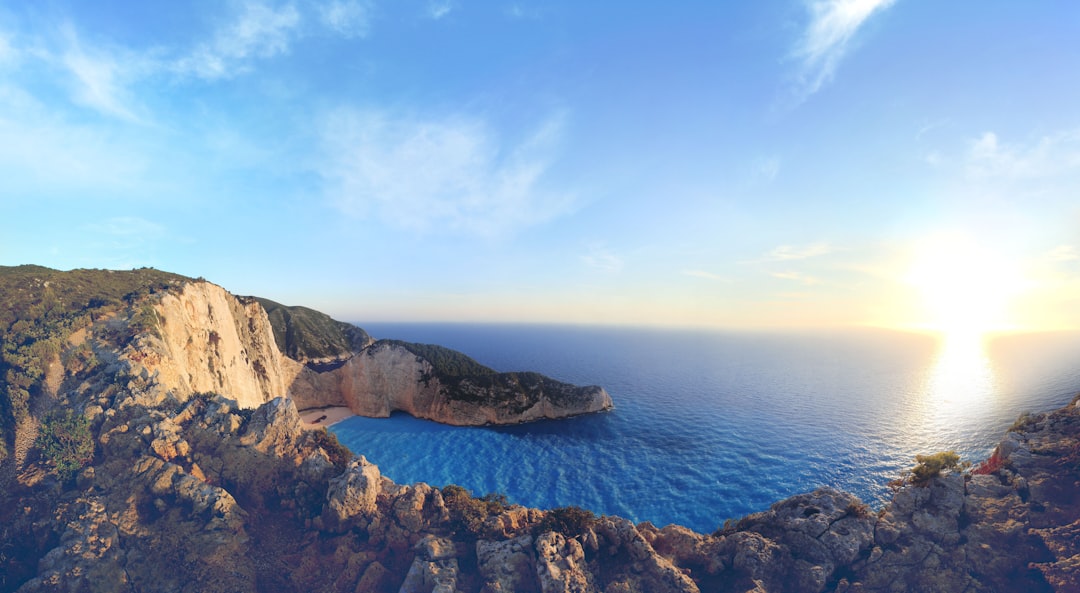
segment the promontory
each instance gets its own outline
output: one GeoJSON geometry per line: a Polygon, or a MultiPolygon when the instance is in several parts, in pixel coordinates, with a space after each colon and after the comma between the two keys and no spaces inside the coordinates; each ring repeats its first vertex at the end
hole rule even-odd
{"type": "Polygon", "coordinates": [[[456,485],[396,484],[360,454],[342,447],[330,431],[303,428],[298,408],[345,404],[358,415],[385,416],[396,410],[452,424],[481,425],[559,418],[611,409],[611,397],[600,387],[575,387],[532,373],[497,373],[456,352],[435,346],[383,340],[309,309],[234,296],[216,285],[154,270],[61,272],[34,266],[0,268],[0,592],[183,592],[622,593],[936,592],[1079,591],[1080,577],[1080,409],[1076,400],[1056,412],[1023,417],[1000,441],[992,457],[968,468],[949,452],[927,455],[896,480],[892,501],[873,510],[852,495],[823,486],[702,534],[674,525],[659,527],[571,507],[543,510],[520,507],[495,494],[478,497],[456,485]]]}

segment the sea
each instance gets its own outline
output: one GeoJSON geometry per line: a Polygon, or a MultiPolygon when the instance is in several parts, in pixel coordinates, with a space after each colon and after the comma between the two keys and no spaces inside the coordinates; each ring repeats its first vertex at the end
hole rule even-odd
{"type": "Polygon", "coordinates": [[[355,453],[364,455],[396,483],[458,484],[475,494],[502,493],[513,503],[542,508],[576,505],[600,514],[612,514],[661,526],[676,523],[704,533],[793,495],[828,486],[848,491],[877,508],[891,495],[887,483],[915,464],[914,456],[952,449],[972,463],[985,459],[1021,413],[1048,411],[1068,403],[1080,390],[1080,332],[940,339],[929,335],[880,330],[738,332],[586,326],[388,323],[360,324],[375,337],[438,344],[457,350],[498,371],[533,370],[565,382],[606,387],[616,406],[611,412],[511,426],[489,427],[451,427],[397,413],[386,419],[353,417],[330,428],[355,453]]]}

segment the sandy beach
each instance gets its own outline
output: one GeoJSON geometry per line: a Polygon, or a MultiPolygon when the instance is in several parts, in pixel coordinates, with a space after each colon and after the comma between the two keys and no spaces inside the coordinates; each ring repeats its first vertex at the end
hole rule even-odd
{"type": "Polygon", "coordinates": [[[315,408],[311,408],[299,411],[303,424],[304,428],[312,429],[329,426],[348,418],[354,415],[348,407],[342,406],[330,406],[332,407],[315,408]]]}

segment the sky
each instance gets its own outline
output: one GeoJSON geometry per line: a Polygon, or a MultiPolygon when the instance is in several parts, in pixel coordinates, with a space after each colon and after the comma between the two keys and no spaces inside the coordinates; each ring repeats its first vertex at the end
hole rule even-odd
{"type": "Polygon", "coordinates": [[[0,2],[0,265],[37,264],[62,269],[151,267],[206,278],[232,291],[319,309],[348,321],[474,321],[587,323],[737,328],[877,326],[941,331],[1080,328],[1080,4],[1071,1],[779,0],[768,2],[634,2],[415,0],[173,0],[0,2]]]}

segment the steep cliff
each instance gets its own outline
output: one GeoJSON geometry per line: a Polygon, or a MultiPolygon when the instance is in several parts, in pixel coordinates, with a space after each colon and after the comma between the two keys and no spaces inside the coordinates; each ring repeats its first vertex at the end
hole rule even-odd
{"type": "Polygon", "coordinates": [[[613,406],[610,396],[601,387],[579,387],[556,381],[534,373],[498,373],[472,363],[482,369],[466,375],[456,375],[442,372],[413,345],[394,341],[381,341],[373,344],[332,370],[321,373],[307,372],[300,375],[289,393],[301,407],[340,404],[346,405],[357,415],[384,417],[395,411],[402,411],[417,417],[455,425],[507,424],[558,418],[607,410],[613,406]]]}
{"type": "Polygon", "coordinates": [[[137,337],[123,353],[123,358],[131,363],[131,373],[146,376],[157,388],[184,400],[193,393],[227,393],[242,407],[256,407],[269,400],[286,394],[303,366],[282,354],[277,347],[266,312],[258,302],[243,303],[219,286],[206,282],[190,282],[179,289],[162,295],[154,304],[151,326],[137,337]]]}
{"type": "MultiPolygon", "coordinates": [[[[463,358],[418,345],[390,342],[371,344],[333,371],[319,373],[279,353],[266,312],[207,283],[156,278],[154,287],[92,308],[91,316],[58,316],[42,328],[65,328],[43,352],[55,357],[47,387],[37,388],[23,425],[41,424],[25,454],[0,459],[0,591],[163,591],[167,592],[320,591],[431,593],[732,592],[781,593],[930,591],[934,592],[1080,591],[1080,399],[1053,413],[1021,418],[987,461],[967,470],[947,457],[930,457],[896,484],[894,499],[875,513],[852,495],[827,488],[796,496],[704,535],[673,525],[660,528],[572,508],[541,510],[512,505],[496,495],[477,499],[457,486],[397,485],[366,460],[341,447],[328,431],[303,429],[293,398],[275,396],[275,389],[327,382],[344,385],[340,393],[383,393],[401,388],[400,398],[370,399],[372,414],[399,407],[426,408],[470,390],[473,382],[516,380],[553,402],[559,398],[540,378],[482,371],[463,358]],[[202,392],[233,388],[239,395],[202,392]]],[[[522,401],[523,410],[545,405],[522,401]]]]}
{"type": "Polygon", "coordinates": [[[455,425],[506,424],[565,417],[611,409],[611,397],[600,387],[576,387],[532,373],[497,373],[452,350],[393,341],[374,342],[362,329],[354,329],[310,309],[285,307],[262,299],[240,299],[209,282],[190,282],[141,304],[138,315],[146,326],[121,354],[132,374],[145,378],[151,391],[183,401],[193,393],[227,393],[242,407],[255,407],[277,396],[290,396],[300,408],[345,405],[358,415],[385,417],[398,410],[415,416],[455,425]],[[447,370],[446,360],[468,361],[466,375],[447,370]],[[282,348],[299,354],[303,361],[284,355],[282,348]]]}

